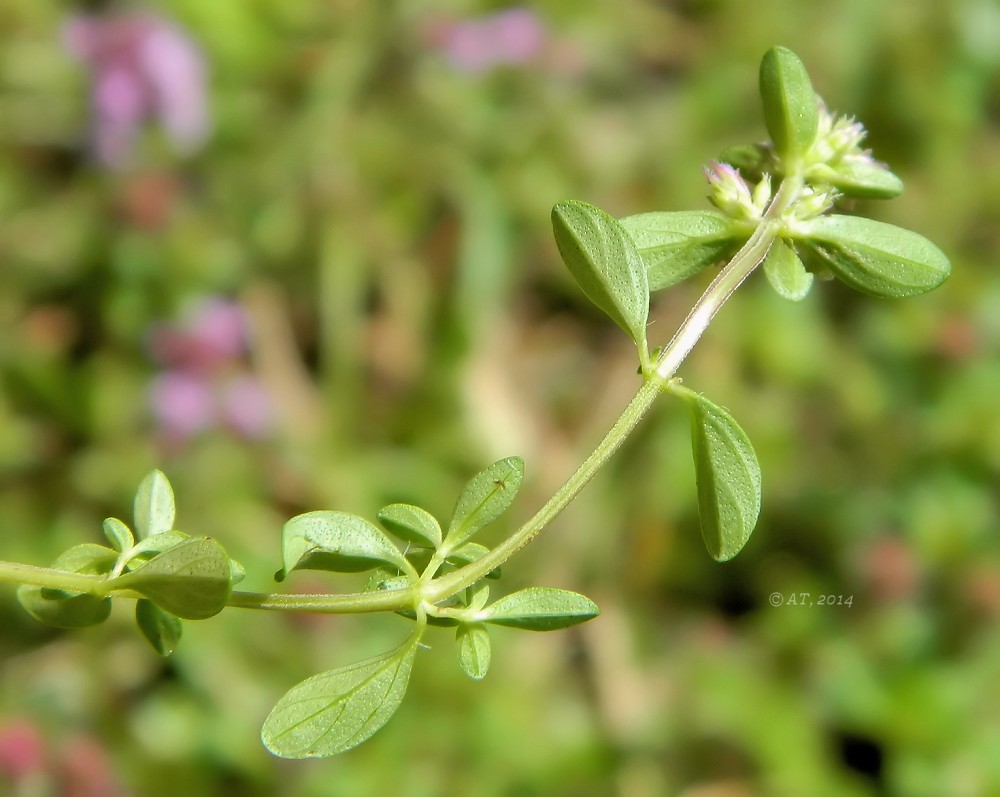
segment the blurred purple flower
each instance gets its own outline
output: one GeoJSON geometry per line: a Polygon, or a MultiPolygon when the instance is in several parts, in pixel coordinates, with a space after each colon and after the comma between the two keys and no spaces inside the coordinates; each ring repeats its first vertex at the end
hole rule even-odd
{"type": "Polygon", "coordinates": [[[216,419],[215,402],[211,384],[203,375],[191,373],[181,370],[170,370],[156,376],[150,386],[150,402],[153,415],[160,429],[172,440],[185,440],[210,428],[216,419]]]}
{"type": "Polygon", "coordinates": [[[265,436],[273,426],[273,407],[261,382],[249,372],[245,360],[248,349],[247,325],[243,310],[236,302],[212,297],[200,303],[181,325],[157,325],[151,330],[149,346],[152,357],[165,369],[151,381],[149,392],[150,408],[158,427],[169,442],[182,442],[222,424],[241,437],[253,439],[265,436]]]}
{"type": "Polygon", "coordinates": [[[444,23],[435,33],[436,43],[455,70],[473,73],[481,73],[499,66],[525,64],[537,58],[542,52],[546,44],[547,36],[544,26],[533,10],[523,7],[515,7],[477,19],[444,23]]]}
{"type": "Polygon", "coordinates": [[[35,723],[28,719],[15,718],[5,721],[0,727],[0,776],[16,783],[42,770],[45,765],[45,751],[42,733],[35,723]]]}
{"type": "Polygon", "coordinates": [[[150,349],[155,359],[164,365],[182,367],[186,369],[210,371],[229,361],[239,357],[246,352],[248,343],[244,313],[239,304],[225,299],[209,298],[197,305],[181,325],[158,325],[152,329],[150,337],[150,349]]]}
{"type": "Polygon", "coordinates": [[[104,16],[74,16],[64,26],[63,41],[70,53],[87,65],[92,77],[93,144],[98,158],[107,165],[120,165],[128,159],[135,138],[142,124],[149,119],[159,120],[175,150],[183,154],[193,152],[203,144],[208,134],[206,69],[203,55],[189,37],[171,21],[148,12],[122,12],[104,16]]]}
{"type": "Polygon", "coordinates": [[[59,744],[45,738],[39,725],[31,719],[13,718],[0,725],[0,787],[13,786],[13,793],[6,790],[2,794],[57,794],[61,797],[122,797],[126,794],[119,785],[107,750],[95,739],[87,735],[77,734],[59,744]]]}

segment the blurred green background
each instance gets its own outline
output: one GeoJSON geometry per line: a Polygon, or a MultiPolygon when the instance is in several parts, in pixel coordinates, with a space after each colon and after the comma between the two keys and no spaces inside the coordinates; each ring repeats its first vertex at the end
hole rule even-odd
{"type": "MultiPolygon", "coordinates": [[[[1000,5],[994,0],[721,0],[546,2],[516,7],[469,0],[445,4],[340,0],[174,0],[141,7],[4,0],[0,12],[0,558],[45,565],[72,543],[100,541],[101,518],[128,515],[132,493],[146,470],[162,467],[177,491],[179,529],[215,535],[250,572],[243,588],[272,591],[281,523],[303,509],[335,508],[372,517],[385,502],[408,499],[445,517],[466,478],[493,459],[517,453],[527,460],[527,482],[510,516],[488,533],[494,540],[539,505],[589,451],[638,385],[631,343],[584,299],[558,261],[547,218],[554,202],[579,197],[617,214],[706,207],[701,165],[729,145],[763,139],[755,82],[760,55],[778,42],[799,52],[827,104],[866,123],[872,150],[906,181],[902,198],[856,209],[926,234],[953,258],[954,277],[930,296],[890,303],[821,283],[802,304],[784,303],[756,276],[725,309],[681,371],[686,383],[729,407],[756,443],[764,474],[763,514],[753,540],[733,563],[714,564],[699,539],[686,410],[668,400],[546,534],[506,567],[502,589],[542,584],[584,591],[603,607],[600,619],[562,634],[495,631],[493,668],[481,684],[461,676],[448,631],[430,633],[401,712],[371,742],[337,759],[296,763],[272,759],[258,743],[258,728],[273,702],[301,677],[387,649],[407,632],[403,619],[283,617],[235,610],[187,627],[178,653],[161,662],[138,635],[124,605],[102,626],[70,634],[39,627],[19,609],[9,585],[0,595],[0,793],[22,795],[572,796],[971,797],[1000,794],[1000,410],[1000,5]],[[852,606],[772,606],[768,596],[801,593],[852,597],[852,606]]],[[[704,282],[656,296],[650,341],[665,342],[704,282]]],[[[350,591],[358,582],[319,575],[294,578],[287,589],[350,591]]]]}

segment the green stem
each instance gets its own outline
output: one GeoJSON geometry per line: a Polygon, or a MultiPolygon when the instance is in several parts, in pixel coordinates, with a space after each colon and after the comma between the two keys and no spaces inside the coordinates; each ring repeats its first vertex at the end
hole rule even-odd
{"type": "Polygon", "coordinates": [[[474,563],[432,581],[424,590],[425,599],[434,603],[451,596],[487,575],[525,546],[572,501],[626,439],[648,410],[660,391],[660,383],[654,380],[645,382],[597,447],[561,487],[537,512],[510,537],[474,563]]]}
{"type": "MultiPolygon", "coordinates": [[[[749,274],[761,263],[780,230],[783,215],[795,200],[802,186],[801,178],[785,178],[763,217],[746,242],[701,296],[663,351],[654,366],[644,367],[645,381],[597,447],[549,500],[511,536],[477,561],[439,578],[423,578],[411,588],[368,593],[328,594],[277,594],[233,592],[228,601],[230,607],[277,611],[346,614],[415,609],[425,613],[425,605],[438,603],[483,578],[532,541],[582,490],[629,436],[649,410],[665,383],[671,379],[718,311],[749,274]]],[[[114,592],[114,580],[102,575],[82,574],[24,564],[0,561],[0,581],[99,595],[114,592]]]]}
{"type": "MultiPolygon", "coordinates": [[[[400,589],[369,593],[325,594],[271,594],[233,591],[227,604],[231,607],[290,612],[327,613],[341,614],[392,611],[415,607],[417,594],[415,589],[400,589]]],[[[100,595],[115,593],[116,597],[139,598],[144,597],[127,589],[119,591],[114,588],[114,580],[99,574],[84,574],[0,560],[0,582],[5,582],[73,592],[100,595]]]]}
{"type": "Polygon", "coordinates": [[[50,568],[37,567],[28,564],[0,561],[0,582],[13,583],[80,593],[103,594],[108,581],[105,576],[94,574],[81,574],[50,568]]]}
{"type": "Polygon", "coordinates": [[[325,594],[269,594],[246,592],[233,592],[227,603],[228,607],[289,612],[345,614],[391,611],[414,608],[417,592],[413,589],[398,589],[367,593],[325,594]]]}
{"type": "Polygon", "coordinates": [[[662,352],[653,371],[598,446],[549,500],[510,537],[474,563],[434,580],[423,591],[425,600],[437,602],[451,596],[486,576],[533,540],[581,491],[632,432],[651,407],[663,384],[671,379],[717,312],[739,286],[763,260],[780,229],[780,219],[794,201],[802,186],[801,179],[789,178],[784,180],[760,222],[747,241],[704,292],[662,352]]]}

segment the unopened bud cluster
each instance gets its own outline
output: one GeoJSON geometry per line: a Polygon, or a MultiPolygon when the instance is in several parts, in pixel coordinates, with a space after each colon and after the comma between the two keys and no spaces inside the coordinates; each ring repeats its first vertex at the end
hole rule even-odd
{"type": "Polygon", "coordinates": [[[739,170],[728,164],[713,161],[703,169],[710,186],[709,200],[719,209],[734,219],[742,221],[759,221],[772,197],[771,179],[769,174],[764,174],[756,185],[752,189],[739,170]]]}
{"type": "Polygon", "coordinates": [[[862,124],[850,116],[838,116],[830,112],[819,99],[819,115],[816,139],[803,158],[806,182],[817,183],[827,182],[837,184],[839,175],[856,173],[860,169],[868,170],[875,169],[888,171],[887,167],[873,158],[870,150],[862,148],[861,144],[866,136],[866,130],[862,124]]]}

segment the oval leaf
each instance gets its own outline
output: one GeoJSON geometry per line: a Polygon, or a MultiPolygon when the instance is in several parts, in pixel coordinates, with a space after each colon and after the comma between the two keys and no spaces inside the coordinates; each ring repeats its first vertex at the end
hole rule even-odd
{"type": "Polygon", "coordinates": [[[187,540],[155,556],[141,567],[119,576],[115,581],[115,588],[130,589],[140,593],[154,602],[162,609],[183,619],[203,619],[215,615],[225,607],[231,591],[231,574],[230,561],[223,548],[215,539],[200,537],[187,540]]]}
{"type": "Polygon", "coordinates": [[[411,640],[393,652],[313,676],[297,684],[279,700],[265,721],[261,734],[262,742],[269,751],[278,756],[291,759],[332,756],[350,749],[367,740],[389,720],[402,701],[407,687],[416,651],[416,640],[411,640]]]}
{"type": "Polygon", "coordinates": [[[846,159],[837,164],[827,182],[848,197],[875,199],[891,199],[901,194],[904,188],[902,180],[882,164],[863,158],[846,159]]]}
{"type": "Polygon", "coordinates": [[[22,607],[38,621],[46,625],[61,628],[80,628],[98,624],[107,619],[111,611],[111,599],[95,595],[83,594],[61,593],[32,586],[25,585],[18,588],[17,598],[22,607]]]}
{"type": "Polygon", "coordinates": [[[701,395],[689,390],[677,387],[672,388],[691,403],[692,437],[701,527],[707,550],[718,561],[726,561],[736,555],[747,542],[757,522],[761,500],[761,473],[757,458],[749,439],[728,412],[701,395]]]}
{"type": "Polygon", "coordinates": [[[176,648],[182,633],[182,623],[177,617],[162,610],[151,601],[142,598],[136,601],[136,623],[149,643],[158,654],[165,657],[171,655],[176,648]]]}
{"type": "Polygon", "coordinates": [[[436,548],[442,543],[442,533],[440,525],[434,516],[420,507],[402,503],[395,503],[382,508],[377,515],[378,520],[388,530],[404,541],[423,547],[436,548]]]}
{"type": "Polygon", "coordinates": [[[145,477],[138,488],[134,501],[134,515],[136,535],[141,539],[171,530],[174,522],[175,508],[173,491],[166,476],[160,470],[154,470],[145,477]]]}
{"type": "Polygon", "coordinates": [[[456,633],[456,639],[459,663],[462,670],[470,679],[481,680],[487,673],[491,658],[491,645],[488,630],[484,625],[477,623],[464,623],[458,626],[456,633]]]}
{"type": "Polygon", "coordinates": [[[631,237],[648,269],[649,291],[656,291],[669,287],[730,256],[738,247],[740,233],[730,218],[720,212],[710,211],[685,211],[681,212],[653,212],[634,215],[621,219],[621,224],[631,237]]]}
{"type": "Polygon", "coordinates": [[[784,298],[795,301],[803,299],[810,291],[814,278],[807,270],[790,245],[781,239],[776,239],[770,248],[763,263],[763,269],[768,281],[775,291],[784,298]]]}
{"type": "Polygon", "coordinates": [[[129,568],[135,569],[159,554],[191,538],[188,533],[173,529],[138,541],[132,548],[127,551],[126,558],[129,568]]]}
{"type": "MultiPolygon", "coordinates": [[[[480,544],[473,542],[468,542],[451,552],[446,559],[446,562],[457,567],[461,567],[479,560],[489,552],[489,548],[480,544]]],[[[498,567],[485,576],[489,579],[499,579],[502,575],[502,568],[498,567]]]]}
{"type": "Polygon", "coordinates": [[[729,164],[739,170],[744,176],[759,175],[763,172],[771,159],[771,151],[768,146],[761,144],[751,144],[747,145],[737,145],[729,147],[720,154],[719,160],[729,164]]]}
{"type": "Polygon", "coordinates": [[[106,518],[103,523],[103,529],[105,536],[116,551],[121,552],[126,551],[131,549],[135,543],[133,535],[131,531],[125,523],[116,518],[106,518]]]}
{"type": "Polygon", "coordinates": [[[409,567],[402,553],[383,532],[365,519],[355,515],[336,511],[313,511],[293,517],[283,527],[282,535],[283,571],[279,571],[279,581],[291,571],[304,569],[343,572],[360,572],[388,565],[399,570],[405,570],[409,567]]]}
{"type": "Polygon", "coordinates": [[[778,155],[784,159],[798,159],[810,148],[818,133],[819,105],[805,66],[795,53],[780,45],[769,50],[762,59],[759,76],[759,87],[762,100],[765,123],[778,155]]]}
{"type": "MultiPolygon", "coordinates": [[[[17,590],[17,597],[22,607],[38,621],[47,625],[63,628],[80,628],[101,623],[110,615],[112,599],[103,596],[75,593],[24,585],[17,590]]],[[[69,572],[98,575],[108,573],[115,565],[117,558],[116,551],[103,546],[88,543],[75,546],[66,551],[53,562],[52,568],[69,572]]]]}
{"type": "Polygon", "coordinates": [[[646,266],[630,236],[615,219],[600,209],[579,201],[568,201],[556,204],[552,212],[552,222],[556,241],[561,257],[587,297],[628,333],[642,352],[646,351],[646,328],[649,305],[649,285],[646,266]]]}
{"type": "Polygon", "coordinates": [[[457,501],[446,539],[451,556],[458,547],[474,534],[492,522],[510,507],[522,483],[524,472],[524,463],[520,457],[508,457],[494,463],[474,476],[466,485],[457,501]]]}
{"type": "Polygon", "coordinates": [[[939,286],[950,274],[950,262],[943,252],[921,235],[893,225],[865,218],[841,215],[828,215],[797,223],[794,230],[795,242],[843,281],[857,289],[876,296],[897,298],[918,295],[939,286]]]}
{"type": "Polygon", "coordinates": [[[536,631],[548,631],[568,627],[596,617],[599,613],[598,607],[589,598],[577,593],[555,588],[533,587],[515,592],[500,599],[478,613],[478,619],[488,623],[536,631]]]}

